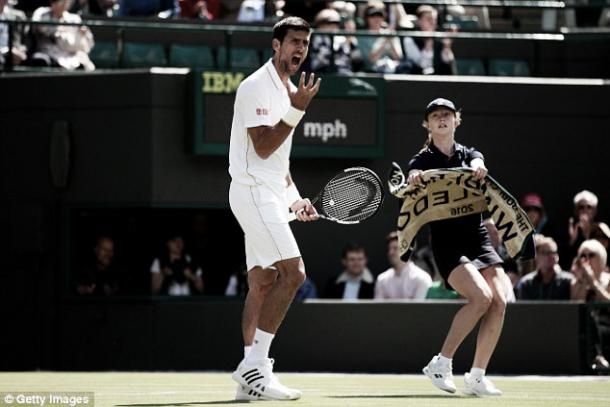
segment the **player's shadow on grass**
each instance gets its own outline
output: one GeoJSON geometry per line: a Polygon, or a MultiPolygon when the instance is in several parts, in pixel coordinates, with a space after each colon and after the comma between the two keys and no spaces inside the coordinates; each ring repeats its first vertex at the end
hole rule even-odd
{"type": "MultiPolygon", "coordinates": [[[[246,404],[250,401],[228,400],[219,400],[217,401],[213,401],[197,402],[199,401],[189,402],[163,403],[153,403],[123,404],[115,405],[115,407],[186,407],[191,406],[214,405],[246,404]]],[[[460,398],[460,396],[450,395],[411,394],[379,395],[372,395],[368,394],[366,395],[329,396],[328,398],[341,399],[382,399],[384,398],[389,399],[393,398],[398,399],[428,399],[451,398],[460,398]]]]}
{"type": "Polygon", "coordinates": [[[190,406],[211,405],[218,405],[241,404],[246,404],[250,402],[246,400],[236,400],[232,399],[233,400],[204,401],[206,402],[195,401],[191,402],[161,403],[149,403],[127,404],[123,404],[115,405],[115,407],[186,407],[190,406]]]}
{"type": "Polygon", "coordinates": [[[426,394],[401,394],[379,395],[365,394],[367,395],[357,395],[335,396],[328,396],[328,398],[343,399],[413,399],[433,399],[456,398],[461,398],[461,396],[459,395],[426,394]]]}

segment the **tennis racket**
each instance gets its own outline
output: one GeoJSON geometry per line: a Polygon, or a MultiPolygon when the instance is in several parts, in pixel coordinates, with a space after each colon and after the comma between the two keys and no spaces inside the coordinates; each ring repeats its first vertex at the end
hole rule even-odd
{"type": "Polygon", "coordinates": [[[377,213],[383,202],[384,192],[380,178],[371,170],[364,167],[353,167],[344,170],[330,180],[312,201],[312,204],[319,214],[320,218],[341,224],[357,224],[371,217],[377,213]]]}

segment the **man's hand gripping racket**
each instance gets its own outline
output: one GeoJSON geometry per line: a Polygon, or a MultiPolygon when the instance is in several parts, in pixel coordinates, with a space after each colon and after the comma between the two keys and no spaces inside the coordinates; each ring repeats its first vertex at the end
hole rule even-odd
{"type": "Polygon", "coordinates": [[[313,220],[317,217],[341,224],[356,224],[369,218],[376,214],[383,203],[384,195],[383,187],[380,179],[372,170],[362,167],[353,167],[344,170],[332,178],[311,202],[311,206],[304,204],[297,214],[292,213],[292,218],[302,220],[313,220]]]}

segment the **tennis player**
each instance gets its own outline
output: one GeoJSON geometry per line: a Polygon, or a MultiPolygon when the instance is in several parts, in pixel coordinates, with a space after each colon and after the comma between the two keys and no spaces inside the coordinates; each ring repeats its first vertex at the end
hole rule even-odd
{"type": "Polygon", "coordinates": [[[262,399],[285,400],[300,398],[301,392],[282,385],[273,373],[273,360],[268,357],[272,341],[298,289],[305,279],[305,268],[296,242],[288,223],[289,211],[293,212],[299,221],[313,221],[319,218],[309,200],[301,197],[289,173],[289,160],[293,132],[320,86],[320,79],[315,80],[314,73],[307,79],[303,72],[296,87],[290,80],[290,76],[296,74],[307,55],[311,29],[307,22],[297,17],[287,17],[274,26],[272,44],[274,55],[269,61],[240,84],[236,96],[230,141],[229,170],[232,180],[229,193],[230,206],[244,233],[249,290],[245,302],[242,324],[244,344],[244,358],[231,377],[239,383],[236,398],[242,400],[258,400],[262,399]]]}
{"type": "MultiPolygon", "coordinates": [[[[465,376],[463,393],[470,395],[498,395],[502,394],[484,374],[502,330],[506,305],[507,279],[501,266],[502,260],[494,250],[480,213],[430,223],[433,254],[441,275],[447,284],[469,301],[457,312],[440,351],[423,370],[436,387],[451,393],[456,391],[452,371],[452,359],[459,346],[480,320],[480,324],[472,369],[465,376]]],[[[473,168],[475,179],[482,180],[487,173],[483,155],[473,148],[465,147],[455,141],[455,132],[461,121],[461,115],[450,100],[439,98],[427,104],[423,126],[428,132],[428,138],[422,150],[409,161],[408,183],[418,185],[422,183],[421,173],[426,170],[439,168],[462,167],[473,168]]]]}

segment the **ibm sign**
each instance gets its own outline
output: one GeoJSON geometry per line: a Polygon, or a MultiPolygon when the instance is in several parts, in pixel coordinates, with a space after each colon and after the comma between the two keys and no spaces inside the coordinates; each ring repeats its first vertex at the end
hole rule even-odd
{"type": "MultiPolygon", "coordinates": [[[[380,157],[383,153],[384,128],[383,124],[384,82],[382,78],[360,78],[336,76],[325,76],[320,91],[308,109],[307,114],[294,132],[293,156],[380,157]]],[[[225,155],[228,150],[235,92],[240,83],[247,75],[240,72],[194,72],[193,133],[193,153],[204,155],[225,155]]]]}

